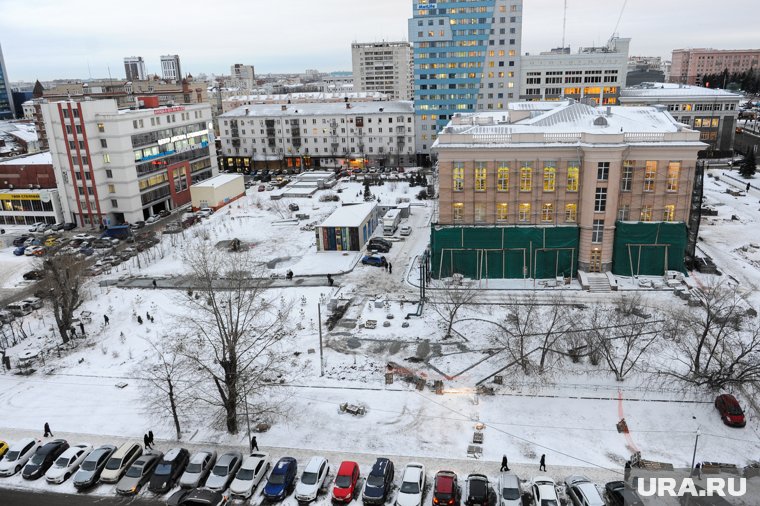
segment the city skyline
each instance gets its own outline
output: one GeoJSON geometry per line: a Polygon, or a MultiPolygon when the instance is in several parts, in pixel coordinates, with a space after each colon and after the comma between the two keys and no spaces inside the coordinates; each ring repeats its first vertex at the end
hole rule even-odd
{"type": "MultiPolygon", "coordinates": [[[[215,11],[198,2],[201,11],[191,8],[179,12],[168,6],[136,0],[131,9],[141,15],[116,24],[112,18],[114,11],[94,8],[97,4],[89,0],[73,0],[64,4],[43,0],[22,4],[8,0],[0,0],[0,28],[9,78],[14,81],[52,80],[56,78],[123,77],[123,57],[143,56],[148,74],[160,74],[160,54],[180,54],[184,73],[228,74],[231,63],[254,64],[259,73],[293,73],[315,68],[325,72],[351,69],[351,42],[407,40],[407,19],[412,18],[412,2],[408,0],[389,0],[376,4],[361,4],[344,0],[325,0],[317,4],[303,0],[294,0],[287,12],[276,10],[260,13],[251,8],[262,2],[224,1],[215,11]],[[232,11],[251,11],[251,19],[243,26],[225,26],[232,11]]],[[[684,17],[682,5],[659,5],[657,13],[651,13],[651,6],[628,3],[616,32],[632,39],[631,54],[669,58],[671,50],[684,47],[747,48],[760,47],[760,36],[748,25],[736,24],[737,16],[751,8],[750,0],[729,0],[718,13],[708,0],[696,0],[689,4],[688,17],[684,17]]],[[[568,0],[566,43],[575,51],[579,46],[602,45],[613,34],[624,0],[595,5],[568,0]]],[[[523,53],[536,53],[560,46],[562,41],[562,0],[530,0],[524,7],[523,53]]]]}

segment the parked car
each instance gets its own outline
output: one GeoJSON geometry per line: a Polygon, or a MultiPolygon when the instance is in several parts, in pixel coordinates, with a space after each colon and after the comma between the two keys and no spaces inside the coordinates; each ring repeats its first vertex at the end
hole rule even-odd
{"type": "Polygon", "coordinates": [[[160,220],[161,216],[157,214],[149,217],[145,220],[146,224],[152,224],[160,220]]]}
{"type": "Polygon", "coordinates": [[[433,490],[433,496],[432,503],[436,506],[455,506],[459,504],[460,498],[460,494],[457,476],[454,472],[443,470],[437,473],[434,479],[433,490]]]}
{"type": "Polygon", "coordinates": [[[30,314],[33,310],[33,306],[29,303],[25,301],[18,301],[7,305],[6,309],[12,313],[13,315],[18,317],[23,316],[30,314]]]}
{"type": "Polygon", "coordinates": [[[45,476],[47,482],[51,484],[61,484],[76,472],[83,460],[89,455],[92,450],[92,446],[88,444],[79,444],[71,447],[65,451],[58,457],[53,465],[46,471],[45,476]]]}
{"type": "Polygon", "coordinates": [[[636,492],[623,481],[615,481],[605,484],[605,490],[610,506],[644,506],[643,502],[636,492]]]}
{"type": "Polygon", "coordinates": [[[4,457],[0,462],[0,476],[6,477],[11,476],[19,472],[27,463],[30,459],[41,446],[41,442],[33,438],[26,438],[18,441],[11,445],[4,457]]]}
{"type": "Polygon", "coordinates": [[[348,503],[352,501],[357,491],[357,484],[360,477],[360,472],[358,464],[352,461],[343,461],[338,469],[333,485],[332,494],[332,498],[334,502],[339,502],[348,503]]]}
{"type": "Polygon", "coordinates": [[[738,402],[734,396],[730,394],[720,394],[715,400],[714,406],[719,412],[722,420],[725,425],[733,427],[745,427],[746,421],[742,410],[738,402]]]}
{"type": "Polygon", "coordinates": [[[514,473],[504,472],[498,476],[498,494],[500,501],[500,506],[522,506],[522,489],[519,478],[514,473]]]}
{"type": "Polygon", "coordinates": [[[372,237],[367,243],[367,250],[377,251],[382,253],[386,253],[390,251],[392,247],[392,243],[385,239],[378,237],[372,237]]]}
{"type": "Polygon", "coordinates": [[[465,505],[470,506],[489,506],[491,497],[490,484],[487,477],[481,474],[473,473],[468,476],[465,482],[464,501],[465,505]]]}
{"type": "Polygon", "coordinates": [[[191,490],[181,490],[176,493],[167,500],[167,506],[221,506],[227,503],[227,497],[222,493],[203,488],[191,490]]]}
{"type": "Polygon", "coordinates": [[[144,454],[135,461],[132,464],[122,478],[120,479],[115,488],[116,493],[120,495],[133,495],[138,493],[144,484],[148,482],[155,468],[163,456],[161,452],[154,452],[144,454]]]}
{"type": "Polygon", "coordinates": [[[88,257],[93,255],[95,251],[93,248],[89,247],[83,247],[78,250],[78,254],[84,257],[88,257]]]}
{"type": "Polygon", "coordinates": [[[25,249],[24,254],[26,256],[40,256],[44,255],[46,251],[44,247],[40,246],[30,246],[25,249]]]}
{"type": "Polygon", "coordinates": [[[7,442],[0,440],[0,460],[2,460],[2,459],[8,451],[9,450],[9,446],[7,442]]]}
{"type": "Polygon", "coordinates": [[[539,476],[534,479],[531,489],[535,506],[559,506],[560,502],[557,495],[555,482],[547,476],[539,476]]]}
{"type": "Polygon", "coordinates": [[[23,246],[26,240],[27,240],[32,236],[25,234],[18,237],[13,240],[12,245],[16,247],[23,246]]]}
{"type": "Polygon", "coordinates": [[[130,229],[134,230],[138,230],[145,227],[146,223],[146,222],[141,220],[133,223],[130,225],[130,229]]]}
{"type": "Polygon", "coordinates": [[[97,239],[93,236],[89,234],[83,233],[82,234],[78,234],[72,237],[72,240],[77,241],[75,240],[84,241],[92,241],[97,239]]]}
{"type": "Polygon", "coordinates": [[[401,226],[399,230],[401,231],[399,232],[401,236],[408,236],[410,235],[412,231],[412,227],[409,225],[401,225],[401,226]]]}
{"type": "Polygon", "coordinates": [[[24,273],[23,278],[25,280],[38,280],[44,278],[45,274],[45,270],[34,270],[24,273]]]}
{"type": "Polygon", "coordinates": [[[241,498],[248,499],[266,474],[269,467],[268,460],[268,455],[263,453],[254,453],[244,458],[242,463],[236,474],[234,479],[230,485],[230,492],[232,496],[241,498]]]}
{"type": "Polygon", "coordinates": [[[73,480],[74,487],[78,490],[84,490],[95,485],[98,481],[103,470],[107,462],[117,449],[115,445],[103,445],[94,450],[83,460],[79,469],[74,475],[73,480]]]}
{"type": "Polygon", "coordinates": [[[216,451],[200,451],[192,455],[189,461],[188,465],[180,479],[179,485],[184,488],[194,488],[202,486],[206,478],[216,462],[216,451]]]}
{"type": "Polygon", "coordinates": [[[27,462],[22,471],[22,477],[27,480],[35,480],[44,475],[46,471],[50,468],[59,456],[69,448],[69,444],[64,439],[57,439],[47,443],[36,450],[31,459],[27,462]]]}
{"type": "Polygon", "coordinates": [[[122,476],[133,462],[143,454],[143,447],[138,443],[124,443],[118,449],[110,458],[101,474],[100,482],[105,483],[117,483],[122,476]]]}
{"type": "Polygon", "coordinates": [[[70,231],[76,228],[76,223],[70,222],[66,222],[65,224],[64,222],[63,230],[66,231],[70,231]]]}
{"type": "Polygon", "coordinates": [[[289,210],[292,211],[299,211],[300,209],[297,203],[290,203],[288,206],[289,210]]]}
{"type": "Polygon", "coordinates": [[[161,218],[165,218],[170,216],[171,214],[169,211],[164,209],[159,211],[159,215],[161,218]]]}
{"type": "Polygon", "coordinates": [[[322,457],[316,456],[310,458],[304,470],[300,480],[297,484],[295,490],[295,498],[300,503],[306,503],[315,500],[320,490],[324,485],[327,476],[329,472],[329,467],[328,460],[322,457]]]}
{"type": "Polygon", "coordinates": [[[362,500],[364,504],[384,504],[389,496],[392,489],[395,471],[393,462],[389,459],[385,458],[378,458],[372,468],[365,481],[362,496],[362,500]]]}
{"type": "Polygon", "coordinates": [[[565,479],[565,489],[568,497],[574,506],[605,506],[605,503],[595,485],[587,477],[573,475],[565,479]]]}
{"type": "Polygon", "coordinates": [[[265,188],[267,191],[271,191],[274,190],[274,186],[270,184],[267,184],[265,188]]]}
{"type": "Polygon", "coordinates": [[[40,232],[44,229],[47,224],[44,222],[34,222],[29,229],[29,232],[40,232]]]}
{"type": "Polygon", "coordinates": [[[420,506],[422,502],[422,498],[425,485],[425,468],[423,464],[417,463],[410,463],[405,466],[400,487],[396,500],[396,506],[420,506]]]}
{"type": "Polygon", "coordinates": [[[44,303],[42,299],[37,297],[30,297],[22,300],[21,302],[29,304],[33,310],[39,309],[43,307],[44,303]]]}
{"type": "Polygon", "coordinates": [[[365,255],[361,261],[363,265],[368,265],[380,267],[384,267],[387,263],[387,259],[383,256],[377,255],[365,255]]]}
{"type": "Polygon", "coordinates": [[[25,252],[26,248],[26,246],[22,245],[17,247],[13,250],[13,254],[16,256],[23,256],[25,252]]]}
{"type": "Polygon", "coordinates": [[[148,490],[156,494],[161,494],[165,493],[171,489],[182,474],[188,463],[189,459],[189,452],[184,448],[173,448],[165,454],[156,467],[149,481],[148,490]]]}
{"type": "Polygon", "coordinates": [[[272,470],[263,491],[264,498],[270,501],[279,501],[285,498],[295,486],[297,470],[297,460],[291,457],[283,457],[277,463],[272,470]]]}
{"type": "Polygon", "coordinates": [[[59,223],[55,223],[51,228],[51,230],[56,231],[61,231],[65,228],[64,227],[65,224],[61,222],[57,222],[59,223]]]}
{"type": "Polygon", "coordinates": [[[232,452],[228,452],[220,456],[208,477],[205,484],[206,488],[217,491],[224,491],[230,482],[234,477],[242,462],[242,454],[236,450],[232,452]]]}

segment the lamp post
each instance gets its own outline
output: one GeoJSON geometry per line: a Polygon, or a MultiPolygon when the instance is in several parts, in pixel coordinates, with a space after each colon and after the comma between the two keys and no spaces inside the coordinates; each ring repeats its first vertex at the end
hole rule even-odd
{"type": "Polygon", "coordinates": [[[700,428],[698,427],[696,434],[694,447],[692,460],[691,465],[690,473],[689,476],[691,477],[693,476],[695,471],[694,470],[696,455],[697,448],[700,435],[700,428]]]}

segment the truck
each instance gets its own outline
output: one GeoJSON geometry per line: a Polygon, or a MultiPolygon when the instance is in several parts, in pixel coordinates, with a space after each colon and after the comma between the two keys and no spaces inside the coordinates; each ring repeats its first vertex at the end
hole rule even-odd
{"type": "Polygon", "coordinates": [[[125,240],[131,236],[131,230],[129,225],[116,225],[108,228],[101,234],[100,238],[115,238],[121,240],[125,240]]]}
{"type": "Polygon", "coordinates": [[[383,236],[392,236],[395,232],[399,224],[401,217],[401,213],[399,209],[390,209],[385,215],[382,220],[383,230],[383,236]]]}

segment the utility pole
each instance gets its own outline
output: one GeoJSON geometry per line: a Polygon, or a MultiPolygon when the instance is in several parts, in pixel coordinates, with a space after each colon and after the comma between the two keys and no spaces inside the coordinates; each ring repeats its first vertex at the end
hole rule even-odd
{"type": "Polygon", "coordinates": [[[249,447],[249,455],[253,451],[252,444],[251,433],[250,420],[248,406],[247,398],[248,394],[248,390],[246,387],[245,394],[245,399],[244,399],[246,415],[247,429],[247,435],[249,447]]]}
{"type": "Polygon", "coordinates": [[[690,477],[694,475],[694,470],[696,454],[698,442],[700,434],[700,431],[698,427],[696,434],[695,442],[694,447],[692,462],[691,464],[690,477]]]}
{"type": "Polygon", "coordinates": [[[318,303],[318,318],[319,340],[320,362],[320,377],[324,376],[324,372],[323,349],[323,341],[321,321],[321,303],[318,303]]]}

